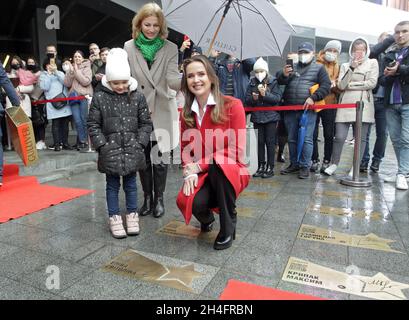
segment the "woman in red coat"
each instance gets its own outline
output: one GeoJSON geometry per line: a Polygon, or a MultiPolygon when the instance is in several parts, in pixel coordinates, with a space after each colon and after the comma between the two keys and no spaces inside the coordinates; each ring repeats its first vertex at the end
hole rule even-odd
{"type": "Polygon", "coordinates": [[[182,90],[185,96],[185,103],[181,116],[181,142],[182,160],[184,167],[184,185],[177,198],[177,204],[185,218],[186,224],[190,222],[192,214],[200,221],[202,232],[211,232],[214,219],[212,210],[218,211],[220,216],[220,231],[214,243],[214,249],[218,250],[225,249],[231,246],[235,236],[237,216],[235,203],[238,196],[249,183],[249,174],[243,161],[246,147],[246,125],[244,108],[241,101],[232,97],[222,96],[219,90],[219,81],[211,64],[205,56],[199,55],[186,60],[183,67],[184,75],[182,82],[182,90]]]}

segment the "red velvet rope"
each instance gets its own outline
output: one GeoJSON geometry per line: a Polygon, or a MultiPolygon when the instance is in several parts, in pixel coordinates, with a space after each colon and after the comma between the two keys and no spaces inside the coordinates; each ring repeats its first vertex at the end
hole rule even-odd
{"type": "Polygon", "coordinates": [[[40,100],[32,102],[32,105],[36,105],[45,104],[49,102],[59,102],[63,101],[78,100],[83,100],[87,98],[84,96],[77,96],[75,97],[59,98],[47,100],[40,100]]]}
{"type": "MultiPolygon", "coordinates": [[[[304,106],[302,105],[294,105],[292,106],[280,106],[248,107],[244,107],[245,111],[245,112],[266,111],[287,111],[304,110],[304,106]]],[[[311,110],[320,110],[331,109],[352,108],[356,108],[356,104],[330,104],[326,105],[314,105],[309,107],[308,109],[311,110]]],[[[178,108],[179,112],[183,110],[183,108],[178,108]]]]}

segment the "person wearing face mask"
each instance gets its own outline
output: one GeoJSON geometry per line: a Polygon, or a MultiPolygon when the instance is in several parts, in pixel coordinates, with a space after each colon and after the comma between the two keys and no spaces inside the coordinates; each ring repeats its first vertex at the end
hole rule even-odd
{"type": "MultiPolygon", "coordinates": [[[[280,115],[272,107],[272,111],[258,111],[252,112],[250,120],[254,123],[254,129],[257,130],[258,138],[258,143],[257,147],[258,153],[258,168],[253,177],[271,178],[274,174],[275,143],[276,139],[277,124],[280,119],[280,115]],[[265,151],[267,148],[267,162],[265,156],[265,151]]],[[[246,106],[262,107],[263,106],[276,106],[281,102],[282,93],[275,77],[270,75],[267,62],[261,56],[256,62],[253,67],[255,76],[251,78],[247,89],[245,102],[246,106]]]]}
{"type": "MultiPolygon", "coordinates": [[[[47,148],[45,141],[45,134],[47,122],[46,115],[46,107],[44,103],[39,105],[33,105],[31,110],[32,116],[31,118],[33,126],[34,134],[36,142],[36,150],[46,150],[47,148]]],[[[27,57],[26,69],[38,78],[40,77],[41,73],[39,69],[38,64],[34,57],[27,57]]],[[[42,88],[41,90],[38,80],[34,84],[34,88],[30,95],[31,101],[34,102],[38,100],[45,100],[42,88]]]]}
{"type": "MultiPolygon", "coordinates": [[[[350,56],[350,62],[344,63],[341,67],[337,86],[342,92],[339,99],[340,104],[356,103],[361,100],[364,104],[362,120],[362,132],[360,154],[360,160],[362,159],[364,151],[364,147],[367,141],[367,134],[370,124],[374,122],[374,102],[372,90],[376,87],[378,79],[379,71],[378,63],[376,59],[369,59],[370,49],[367,40],[363,38],[358,38],[352,42],[349,50],[350,56]]],[[[324,170],[325,174],[330,175],[334,174],[340,161],[342,151],[350,126],[356,126],[356,108],[349,108],[347,109],[337,109],[336,117],[335,121],[336,125],[335,136],[330,166],[324,170]]]]}
{"type": "MultiPolygon", "coordinates": [[[[283,101],[284,105],[303,105],[306,109],[324,98],[329,94],[331,86],[331,82],[327,72],[323,66],[314,62],[314,49],[312,44],[308,42],[304,42],[298,48],[299,63],[292,65],[286,65],[283,70],[278,72],[277,76],[279,85],[285,85],[285,89],[283,95],[283,101]],[[311,87],[318,84],[319,88],[313,93],[311,93],[311,87]]],[[[313,146],[313,135],[317,116],[316,112],[308,109],[307,114],[308,119],[306,127],[306,132],[301,155],[299,162],[297,159],[297,147],[299,124],[303,111],[286,111],[284,114],[284,120],[288,135],[288,140],[290,159],[290,164],[287,168],[282,170],[280,174],[286,174],[299,172],[298,178],[305,179],[309,178],[313,146]]]]}
{"type": "MultiPolygon", "coordinates": [[[[31,106],[30,94],[34,91],[34,86],[38,80],[38,76],[29,71],[24,69],[24,64],[22,60],[19,56],[14,56],[11,61],[11,68],[10,77],[18,79],[18,85],[16,88],[17,93],[20,95],[21,105],[22,109],[23,109],[27,116],[31,118],[32,111],[31,106]]],[[[12,107],[10,100],[6,99],[6,108],[12,107]]]]}
{"type": "MultiPolygon", "coordinates": [[[[332,152],[334,135],[336,110],[334,109],[328,109],[326,110],[322,110],[317,113],[317,119],[313,137],[314,145],[312,159],[311,172],[318,172],[319,166],[318,137],[319,125],[320,119],[322,123],[324,140],[324,156],[320,171],[322,174],[330,164],[332,152]]],[[[337,87],[337,83],[340,67],[338,62],[338,58],[341,51],[342,45],[340,41],[336,40],[331,40],[326,45],[322,51],[320,51],[317,57],[317,63],[324,65],[325,69],[327,72],[331,81],[331,91],[324,99],[326,104],[337,104],[339,90],[337,87]]]]}

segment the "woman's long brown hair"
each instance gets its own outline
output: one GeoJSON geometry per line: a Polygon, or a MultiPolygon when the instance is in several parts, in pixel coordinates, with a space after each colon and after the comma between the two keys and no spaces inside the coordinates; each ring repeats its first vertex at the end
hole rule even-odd
{"type": "Polygon", "coordinates": [[[205,68],[208,77],[211,83],[211,92],[215,100],[216,104],[211,113],[211,118],[214,123],[218,124],[223,123],[226,119],[226,115],[224,101],[223,97],[220,91],[219,80],[212,64],[204,55],[197,55],[192,57],[185,60],[183,64],[183,75],[181,89],[185,97],[185,102],[182,114],[181,115],[188,127],[195,127],[195,120],[194,115],[191,109],[192,104],[196,96],[188,89],[186,73],[187,66],[194,62],[199,62],[203,64],[205,68]]]}

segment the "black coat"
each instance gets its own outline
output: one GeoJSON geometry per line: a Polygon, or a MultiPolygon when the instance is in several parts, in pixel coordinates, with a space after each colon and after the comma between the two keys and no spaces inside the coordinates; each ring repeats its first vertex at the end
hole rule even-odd
{"type": "MultiPolygon", "coordinates": [[[[255,107],[271,106],[275,106],[279,105],[282,97],[282,93],[277,81],[275,77],[269,76],[261,83],[256,77],[252,77],[246,91],[245,105],[250,107],[254,106],[255,107]],[[260,84],[267,84],[266,95],[263,97],[259,94],[258,85],[260,84]],[[253,92],[258,93],[258,100],[254,100],[252,94],[253,92]]],[[[272,108],[272,111],[260,111],[252,112],[250,120],[254,123],[258,123],[262,124],[280,120],[280,114],[272,108]]]]}
{"type": "Polygon", "coordinates": [[[294,71],[289,77],[285,77],[282,70],[277,73],[278,84],[286,86],[283,95],[284,105],[303,105],[307,98],[311,97],[314,102],[322,100],[330,93],[331,81],[325,68],[323,65],[312,62],[310,64],[306,65],[299,63],[295,66],[294,71]],[[319,88],[312,95],[310,89],[314,84],[319,84],[319,88]]]}
{"type": "MultiPolygon", "coordinates": [[[[379,80],[380,84],[385,87],[385,96],[384,100],[385,106],[389,105],[391,92],[395,79],[398,79],[401,85],[402,101],[403,104],[409,104],[409,50],[404,57],[401,63],[398,68],[397,72],[395,76],[386,76],[382,74],[379,80]]],[[[390,63],[395,60],[396,55],[396,51],[389,51],[385,56],[383,65],[386,66],[390,63]]]]}
{"type": "MultiPolygon", "coordinates": [[[[92,85],[94,89],[94,93],[98,92],[102,90],[102,81],[97,81],[97,80],[94,74],[92,80],[92,85]]],[[[95,74],[104,74],[105,76],[106,70],[106,64],[104,63],[103,65],[99,67],[95,74]]]]}
{"type": "Polygon", "coordinates": [[[124,176],[145,168],[146,164],[144,149],[149,142],[152,129],[152,123],[148,107],[144,95],[136,91],[119,95],[104,86],[101,91],[95,94],[92,101],[87,122],[90,137],[93,145],[99,153],[98,162],[98,170],[103,173],[118,176],[124,176]]]}

